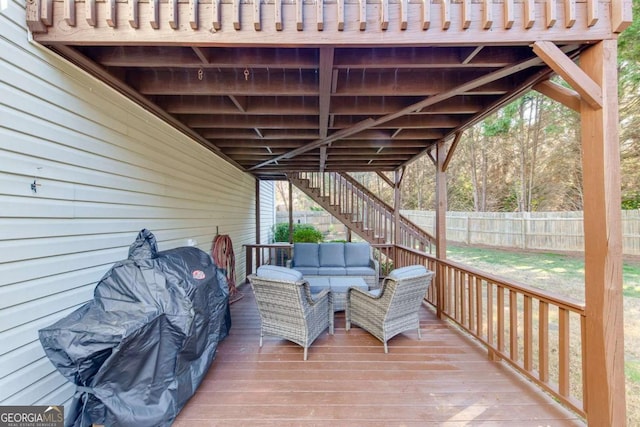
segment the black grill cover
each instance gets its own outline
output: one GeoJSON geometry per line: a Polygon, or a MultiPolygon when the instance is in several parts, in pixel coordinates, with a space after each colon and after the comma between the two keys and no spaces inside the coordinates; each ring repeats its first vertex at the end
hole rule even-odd
{"type": "Polygon", "coordinates": [[[39,331],[40,340],[49,359],[66,378],[78,386],[65,425],[88,426],[93,423],[108,426],[169,426],[187,401],[194,393],[212,363],[218,343],[226,337],[230,327],[229,296],[224,271],[216,267],[209,255],[198,248],[184,247],[158,252],[155,236],[144,228],[130,248],[128,259],[115,264],[94,289],[94,299],[54,324],[39,331]]]}

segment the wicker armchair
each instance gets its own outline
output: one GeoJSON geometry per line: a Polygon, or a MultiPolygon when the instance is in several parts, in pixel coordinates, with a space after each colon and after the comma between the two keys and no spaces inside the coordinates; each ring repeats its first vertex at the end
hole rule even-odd
{"type": "Polygon", "coordinates": [[[349,330],[352,323],[366,330],[383,342],[385,353],[388,353],[387,341],[399,333],[412,329],[417,329],[419,339],[421,338],[418,311],[434,275],[435,274],[422,266],[416,265],[393,270],[384,280],[381,289],[368,292],[355,288],[350,288],[347,296],[346,319],[346,330],[349,330]]]}
{"type": "Polygon", "coordinates": [[[304,349],[304,360],[307,360],[308,348],[319,335],[328,328],[330,334],[334,334],[334,314],[330,290],[325,290],[312,297],[309,285],[302,277],[300,273],[294,270],[273,266],[261,266],[256,274],[248,277],[254,292],[261,319],[260,348],[262,347],[264,335],[268,335],[280,337],[301,345],[304,349]]]}

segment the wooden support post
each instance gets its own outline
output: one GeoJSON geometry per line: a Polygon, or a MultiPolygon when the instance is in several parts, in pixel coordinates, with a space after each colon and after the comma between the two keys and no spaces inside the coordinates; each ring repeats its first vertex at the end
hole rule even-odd
{"type": "Polygon", "coordinates": [[[586,403],[587,421],[589,425],[624,426],[626,421],[623,330],[621,201],[620,188],[620,162],[618,128],[617,67],[617,40],[611,39],[599,42],[581,54],[580,67],[602,88],[603,105],[600,109],[583,100],[581,106],[581,127],[583,158],[583,170],[590,172],[583,175],[584,201],[586,340],[583,344],[586,348],[586,403]]]}
{"type": "Polygon", "coordinates": [[[253,258],[252,254],[254,249],[252,245],[248,245],[246,246],[245,259],[245,277],[247,277],[252,274],[253,270],[252,268],[253,264],[253,258]]]}
{"type": "MultiPolygon", "coordinates": [[[[260,180],[256,179],[255,184],[255,218],[256,228],[255,232],[256,232],[255,242],[258,246],[261,242],[261,227],[260,214],[261,216],[260,207],[260,180]]],[[[261,265],[261,250],[257,249],[256,260],[257,264],[256,265],[257,267],[261,265]]]]}
{"type": "Polygon", "coordinates": [[[293,186],[291,181],[288,181],[289,185],[288,187],[289,211],[289,243],[293,243],[293,190],[293,186]]]}
{"type": "MultiPolygon", "coordinates": [[[[444,168],[447,153],[445,140],[442,140],[437,143],[436,150],[437,165],[436,166],[436,216],[435,220],[436,224],[435,230],[436,248],[436,258],[444,260],[447,258],[446,237],[446,222],[447,200],[447,191],[446,172],[444,168]]],[[[444,293],[444,282],[445,278],[440,274],[436,274],[436,281],[438,296],[437,316],[442,319],[442,305],[444,293]]]]}
{"type": "Polygon", "coordinates": [[[401,196],[401,189],[400,185],[401,181],[401,170],[397,169],[395,172],[394,181],[394,221],[394,245],[404,245],[404,242],[401,241],[400,224],[400,218],[401,196]]]}

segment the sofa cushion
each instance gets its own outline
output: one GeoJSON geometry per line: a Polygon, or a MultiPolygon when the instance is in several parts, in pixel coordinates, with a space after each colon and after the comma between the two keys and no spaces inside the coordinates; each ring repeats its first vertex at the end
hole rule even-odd
{"type": "Polygon", "coordinates": [[[345,276],[346,274],[346,268],[344,267],[326,267],[322,266],[317,269],[319,275],[332,276],[345,276]]]}
{"type": "Polygon", "coordinates": [[[293,263],[294,267],[319,267],[319,251],[318,249],[319,245],[315,243],[294,243],[293,263]]]}
{"type": "Polygon", "coordinates": [[[257,270],[257,276],[260,277],[275,280],[282,280],[287,281],[294,282],[302,280],[303,276],[301,272],[291,269],[283,267],[270,265],[261,265],[257,270]]]}
{"type": "Polygon", "coordinates": [[[406,267],[398,268],[391,271],[387,277],[394,280],[398,280],[413,277],[427,274],[427,268],[421,265],[412,265],[406,267]]]}
{"type": "Polygon", "coordinates": [[[345,243],[319,243],[319,267],[345,267],[345,251],[344,253],[345,243]]]}
{"type": "Polygon", "coordinates": [[[306,279],[306,276],[314,275],[314,276],[319,274],[318,271],[318,267],[295,267],[291,268],[301,273],[306,279]]]}
{"type": "Polygon", "coordinates": [[[364,242],[365,243],[346,243],[344,251],[345,251],[345,262],[347,267],[368,267],[370,263],[371,253],[371,248],[368,243],[364,242]]]}
{"type": "Polygon", "coordinates": [[[349,276],[375,276],[375,271],[373,268],[367,267],[347,267],[346,270],[346,275],[349,276]]]}

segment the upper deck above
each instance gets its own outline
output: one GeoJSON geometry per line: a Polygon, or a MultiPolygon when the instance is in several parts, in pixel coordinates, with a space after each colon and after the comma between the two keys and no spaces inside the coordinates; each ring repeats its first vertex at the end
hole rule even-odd
{"type": "Polygon", "coordinates": [[[614,39],[631,21],[631,0],[499,1],[360,0],[295,1],[185,0],[84,0],[27,0],[27,21],[35,40],[83,67],[242,169],[262,179],[282,179],[290,171],[393,171],[431,149],[438,142],[453,137],[529,90],[536,89],[577,110],[581,99],[598,106],[599,89],[578,73],[572,86],[577,92],[546,82],[559,68],[574,74],[581,52],[600,40],[614,39]]]}
{"type": "Polygon", "coordinates": [[[377,1],[352,0],[306,1],[174,0],[124,1],[28,0],[28,24],[36,39],[42,43],[125,45],[130,44],[183,44],[200,45],[217,44],[264,45],[309,45],[318,46],[336,44],[353,46],[364,45],[444,45],[525,44],[540,40],[559,42],[587,42],[610,38],[631,24],[631,0],[543,1],[488,0],[476,1],[381,0],[377,1]]]}

